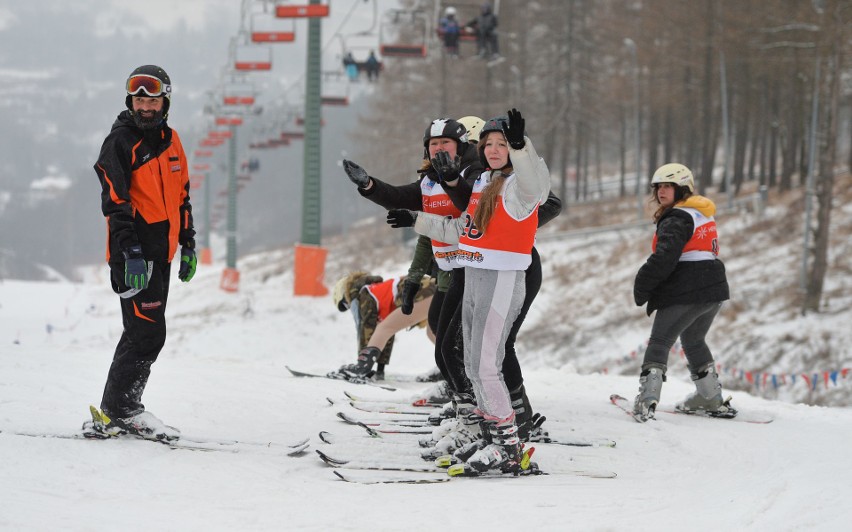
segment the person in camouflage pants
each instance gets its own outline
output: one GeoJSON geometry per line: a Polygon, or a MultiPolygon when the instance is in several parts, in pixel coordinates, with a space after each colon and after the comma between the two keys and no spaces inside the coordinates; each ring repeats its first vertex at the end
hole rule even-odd
{"type": "Polygon", "coordinates": [[[354,364],[342,366],[333,376],[346,379],[375,377],[378,381],[384,378],[384,367],[389,363],[393,347],[394,335],[401,330],[418,326],[426,328],[428,337],[434,343],[434,335],[427,323],[428,309],[436,288],[434,280],[426,275],[421,280],[421,288],[415,296],[413,307],[410,314],[403,314],[401,307],[402,288],[408,276],[384,280],[381,276],[373,275],[368,272],[358,271],[349,274],[340,279],[334,287],[333,298],[338,310],[342,312],[350,309],[355,320],[358,342],[358,361],[354,364]],[[374,372],[373,365],[377,365],[374,372]]]}

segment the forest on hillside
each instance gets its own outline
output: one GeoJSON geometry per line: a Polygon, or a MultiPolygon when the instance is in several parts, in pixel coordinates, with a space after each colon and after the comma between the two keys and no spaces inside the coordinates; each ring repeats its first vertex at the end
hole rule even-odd
{"type": "Polygon", "coordinates": [[[353,138],[371,158],[370,172],[391,182],[404,183],[414,178],[413,154],[430,119],[441,116],[496,116],[515,106],[524,111],[530,135],[554,176],[554,191],[567,202],[583,202],[606,195],[645,195],[652,170],[666,162],[678,161],[692,168],[700,192],[710,188],[731,198],[758,190],[784,191],[803,186],[813,211],[807,293],[802,306],[818,311],[824,280],[831,223],[832,196],[838,174],[852,166],[852,92],[850,72],[852,1],[848,0],[707,0],[688,2],[676,0],[538,0],[534,2],[496,1],[501,61],[477,59],[475,43],[462,42],[458,58],[445,53],[435,33],[435,21],[452,5],[463,24],[476,18],[483,2],[443,2],[439,0],[406,0],[395,21],[396,40],[428,44],[425,58],[385,58],[380,87],[353,138]],[[425,12],[432,22],[424,31],[420,22],[425,12]]]}

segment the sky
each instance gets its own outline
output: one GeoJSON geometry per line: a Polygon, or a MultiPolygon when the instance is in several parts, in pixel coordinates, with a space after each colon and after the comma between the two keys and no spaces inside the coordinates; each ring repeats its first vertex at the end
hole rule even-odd
{"type": "MultiPolygon", "coordinates": [[[[502,479],[455,479],[439,485],[364,485],[341,482],[314,454],[315,448],[348,459],[421,464],[413,437],[398,435],[379,443],[334,417],[338,411],[375,419],[344,404],[330,405],[326,398],[342,401],[344,390],[376,399],[411,400],[427,387],[409,380],[432,366],[432,347],[421,330],[399,333],[387,376],[399,390],[392,392],[330,380],[292,378],[284,366],[321,373],[355,360],[356,338],[350,314],[337,312],[329,297],[293,297],[292,250],[281,250],[242,258],[240,292],[231,295],[218,289],[223,262],[201,267],[189,285],[173,279],[168,311],[169,338],[152,373],[143,401],[147,409],[190,436],[285,444],[309,437],[310,449],[301,456],[287,457],[275,447],[242,446],[237,453],[172,450],[157,443],[138,441],[81,441],[21,436],[9,433],[72,434],[88,416],[88,404],[97,405],[121,325],[117,298],[110,292],[106,268],[91,268],[82,283],[0,282],[0,501],[0,530],[89,530],[106,526],[126,530],[340,530],[357,531],[466,529],[593,530],[756,530],[846,530],[852,488],[847,473],[852,466],[847,444],[852,436],[852,409],[815,407],[760,398],[741,391],[729,392],[743,415],[772,416],[772,424],[761,425],[660,413],[657,420],[640,425],[608,402],[611,393],[635,397],[637,377],[578,371],[575,361],[551,362],[546,349],[535,349],[530,335],[553,290],[542,296],[518,340],[526,386],[535,409],[548,417],[545,426],[553,437],[616,440],[616,447],[577,448],[538,444],[534,456],[546,476],[502,479]],[[570,474],[573,469],[617,473],[616,479],[586,478],[570,474]],[[324,430],[347,440],[345,445],[327,445],[317,437],[324,430]]],[[[560,249],[588,262],[602,243],[593,236],[542,245],[551,268],[566,263],[560,249]]],[[[663,389],[662,404],[670,406],[693,390],[687,376],[674,371],[663,389]]],[[[328,281],[351,265],[347,242],[329,243],[328,281]]],[[[407,250],[371,264],[374,271],[390,277],[405,269],[407,250]]],[[[620,347],[600,352],[600,360],[618,357],[620,347]]],[[[630,333],[640,338],[643,326],[630,333]]]]}

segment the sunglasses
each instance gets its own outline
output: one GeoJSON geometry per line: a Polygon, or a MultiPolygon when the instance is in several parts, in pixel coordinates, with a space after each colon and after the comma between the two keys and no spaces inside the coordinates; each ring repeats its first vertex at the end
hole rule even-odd
{"type": "Polygon", "coordinates": [[[143,93],[151,97],[158,97],[171,92],[171,86],[162,82],[160,79],[149,75],[136,75],[129,78],[127,82],[127,93],[131,95],[139,95],[143,93]]]}

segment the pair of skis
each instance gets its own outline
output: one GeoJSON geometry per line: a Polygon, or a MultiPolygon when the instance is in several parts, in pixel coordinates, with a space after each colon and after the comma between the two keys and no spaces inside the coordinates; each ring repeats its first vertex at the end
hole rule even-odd
{"type": "MultiPolygon", "coordinates": [[[[774,417],[766,413],[754,412],[737,412],[735,416],[723,416],[715,415],[702,411],[694,411],[692,412],[682,411],[670,406],[657,405],[655,412],[668,414],[687,415],[691,416],[718,419],[755,424],[767,424],[774,421],[774,417]]],[[[641,423],[657,419],[653,417],[649,418],[644,418],[640,415],[633,412],[633,404],[626,398],[617,394],[612,394],[609,401],[636,421],[641,423]]]]}
{"type": "MultiPolygon", "coordinates": [[[[581,470],[567,469],[546,473],[540,470],[536,464],[529,461],[535,448],[527,448],[522,462],[522,468],[515,472],[505,473],[498,471],[477,472],[464,463],[454,464],[444,467],[427,463],[385,458],[378,460],[349,459],[333,454],[332,450],[316,450],[317,455],[327,465],[333,468],[335,476],[345,481],[366,484],[382,484],[395,483],[418,484],[448,482],[453,478],[508,478],[543,475],[566,475],[605,479],[616,478],[616,473],[609,471],[581,470]]],[[[324,441],[335,442],[336,438],[327,433],[321,433],[320,438],[324,441]]],[[[447,465],[446,459],[441,462],[447,465]]]]}
{"type": "MultiPolygon", "coordinates": [[[[435,426],[419,420],[401,417],[379,418],[359,418],[343,412],[337,412],[337,417],[348,424],[362,427],[372,438],[382,438],[384,434],[415,434],[420,435],[431,434],[435,426]]],[[[613,440],[602,438],[584,439],[580,438],[564,439],[552,438],[548,436],[540,440],[529,442],[535,444],[547,444],[577,447],[615,447],[617,443],[613,440]]]]}
{"type": "Polygon", "coordinates": [[[148,441],[161,444],[171,449],[193,451],[238,453],[244,451],[258,451],[267,449],[273,454],[283,453],[288,456],[297,456],[303,454],[310,446],[309,438],[286,444],[271,442],[252,441],[181,435],[179,439],[171,440],[162,439],[156,440],[146,439],[139,436],[127,433],[109,433],[95,429],[95,423],[104,424],[105,416],[97,407],[90,406],[91,421],[84,422],[82,430],[74,432],[46,432],[6,430],[0,430],[0,434],[35,438],[81,440],[129,440],[148,441]]]}
{"type": "Polygon", "coordinates": [[[396,391],[396,388],[389,386],[380,384],[368,378],[362,378],[346,377],[339,373],[331,372],[327,374],[322,374],[306,372],[295,370],[287,366],[284,367],[295,377],[306,378],[325,378],[333,380],[339,380],[354,384],[362,384],[371,386],[389,391],[396,391]]]}
{"type": "MultiPolygon", "coordinates": [[[[327,465],[333,468],[336,476],[344,481],[366,484],[396,483],[415,484],[446,482],[455,477],[500,478],[546,474],[530,461],[534,448],[527,448],[518,471],[505,473],[499,471],[477,472],[464,463],[454,464],[451,456],[442,456],[433,463],[423,463],[409,458],[413,452],[412,439],[398,440],[386,435],[415,435],[430,434],[435,427],[427,421],[430,410],[405,400],[371,400],[346,392],[348,401],[338,401],[328,398],[330,404],[338,406],[344,403],[357,410],[376,414],[371,418],[339,411],[337,417],[347,423],[364,429],[372,439],[358,438],[342,438],[327,432],[320,432],[320,440],[330,445],[328,449],[316,451],[320,459],[327,465]],[[354,459],[339,455],[335,447],[351,449],[360,456],[354,459]],[[377,446],[381,448],[382,460],[364,460],[360,455],[376,455],[377,446]],[[387,459],[388,454],[395,454],[397,450],[400,455],[399,459],[387,459]]],[[[587,440],[557,440],[548,438],[540,442],[531,442],[581,447],[615,447],[615,442],[607,439],[587,440]]],[[[568,469],[551,473],[598,478],[616,478],[616,473],[609,471],[578,470],[568,469]]]]}

